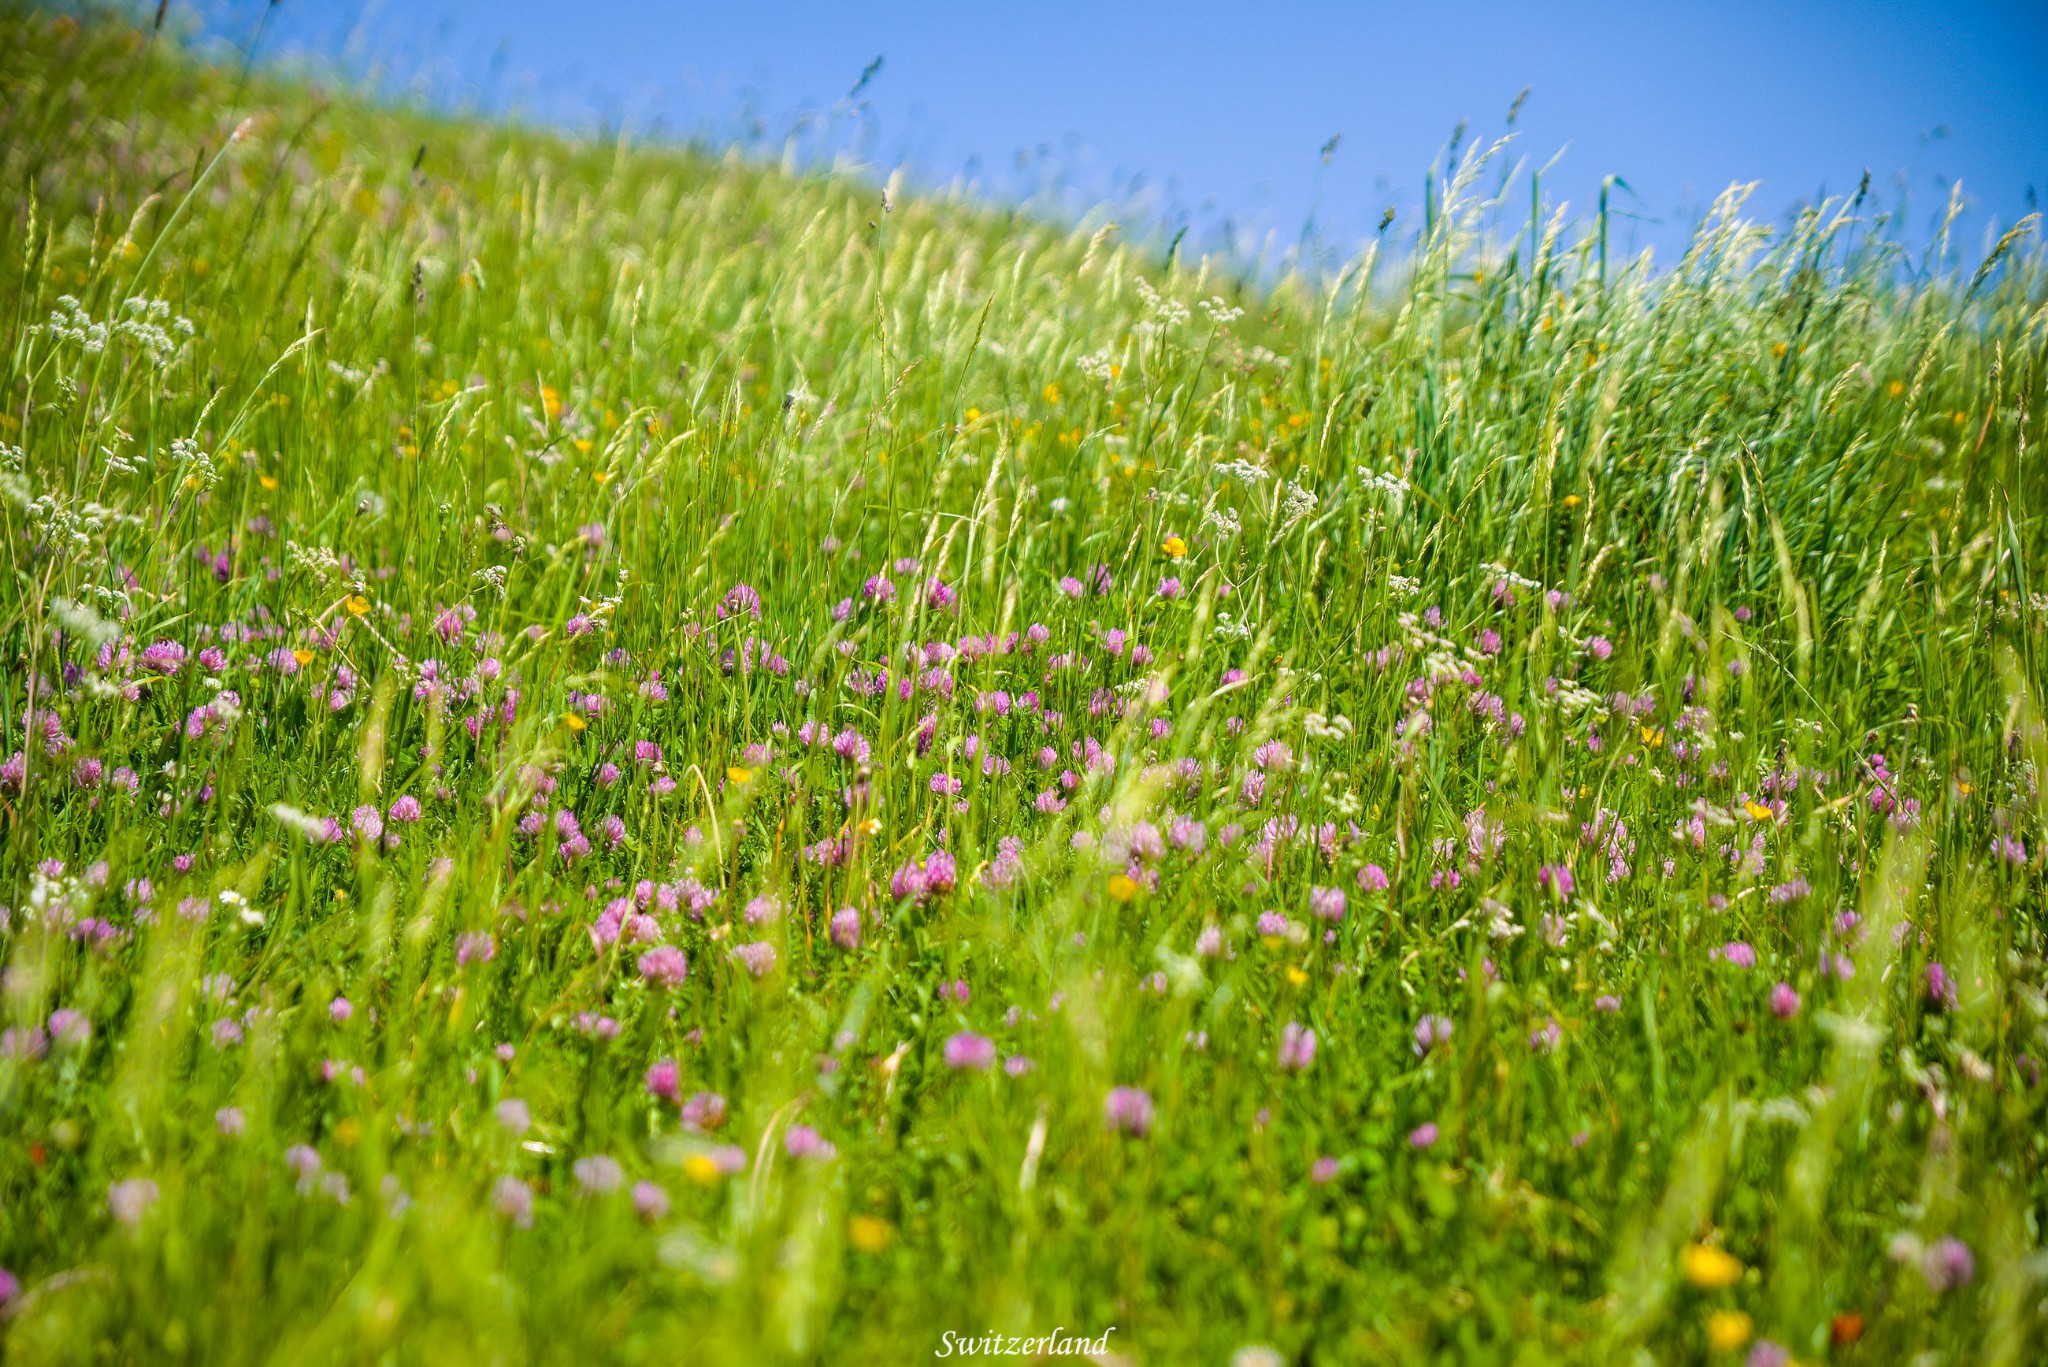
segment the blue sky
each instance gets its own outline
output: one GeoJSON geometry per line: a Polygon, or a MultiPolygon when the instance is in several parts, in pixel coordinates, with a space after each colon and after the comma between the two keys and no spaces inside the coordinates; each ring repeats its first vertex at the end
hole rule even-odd
{"type": "MultiPolygon", "coordinates": [[[[1654,245],[1666,259],[1714,196],[1733,181],[1761,181],[1750,208],[1772,220],[1821,195],[1851,192],[1867,166],[1883,206],[1905,204],[1909,238],[1922,241],[1957,178],[1974,206],[1963,243],[1970,250],[2048,197],[2048,5],[1965,0],[1684,4],[1520,3],[1013,3],[676,4],[642,0],[281,0],[260,39],[259,58],[306,54],[430,100],[570,126],[748,141],[773,153],[798,129],[804,152],[844,154],[878,176],[902,165],[926,185],[965,177],[986,193],[1039,200],[1072,215],[1105,200],[1189,229],[1191,244],[1280,253],[1300,242],[1311,215],[1322,247],[1346,254],[1370,237],[1385,208],[1398,210],[1396,234],[1418,224],[1424,174],[1462,120],[1469,140],[1497,137],[1525,86],[1509,159],[1550,164],[1545,191],[1588,211],[1606,174],[1628,182],[1613,202],[1642,217],[1616,224],[1615,242],[1654,245]],[[884,59],[857,97],[847,97],[875,57],[884,59]]],[[[267,6],[262,0],[203,0],[197,9],[216,42],[248,44],[267,6]]],[[[1526,212],[1527,168],[1515,212],[1526,212]]]]}

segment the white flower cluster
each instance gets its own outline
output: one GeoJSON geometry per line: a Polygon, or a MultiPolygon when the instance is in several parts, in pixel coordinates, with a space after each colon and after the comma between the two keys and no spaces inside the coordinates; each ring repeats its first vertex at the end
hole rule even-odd
{"type": "Polygon", "coordinates": [[[1341,714],[1328,716],[1310,711],[1304,718],[1304,730],[1311,739],[1328,742],[1340,742],[1350,738],[1355,727],[1348,717],[1341,714]]]}
{"type": "Polygon", "coordinates": [[[1398,495],[1405,493],[1410,487],[1409,482],[1398,473],[1392,471],[1378,473],[1365,466],[1358,466],[1357,473],[1365,489],[1398,495]]]}
{"type": "Polygon", "coordinates": [[[1081,357],[1077,364],[1084,375],[1106,385],[1113,377],[1114,362],[1109,348],[1106,346],[1095,352],[1081,357]]]}
{"type": "Polygon", "coordinates": [[[170,451],[173,460],[178,464],[182,479],[196,479],[201,488],[210,488],[217,483],[220,475],[211,455],[199,447],[196,442],[182,437],[172,441],[170,451]]]}
{"type": "Polygon", "coordinates": [[[185,340],[194,336],[194,327],[186,317],[173,316],[167,301],[137,297],[126,299],[118,316],[96,322],[74,296],[60,296],[48,322],[38,329],[53,338],[79,346],[87,355],[100,355],[114,342],[126,342],[145,354],[155,365],[162,366],[173,360],[185,340]]]}
{"type": "Polygon", "coordinates": [[[1209,299],[1202,301],[1200,307],[1216,327],[1225,327],[1243,317],[1245,311],[1240,307],[1232,306],[1219,296],[1213,296],[1209,299]]]}
{"type": "Polygon", "coordinates": [[[115,623],[109,622],[90,606],[65,597],[57,597],[51,603],[51,615],[66,635],[78,638],[93,650],[119,637],[121,628],[115,623]]]}
{"type": "Polygon", "coordinates": [[[1297,483],[1289,482],[1282,497],[1281,516],[1283,525],[1291,525],[1312,515],[1319,503],[1319,498],[1314,492],[1297,483]]]}
{"type": "Polygon", "coordinates": [[[1177,300],[1161,296],[1147,281],[1140,277],[1135,282],[1138,295],[1158,321],[1170,327],[1185,324],[1190,318],[1190,311],[1186,305],[1177,300]]]}
{"type": "Polygon", "coordinates": [[[1241,520],[1237,510],[1227,506],[1215,506],[1204,511],[1204,526],[1226,536],[1237,535],[1241,529],[1241,520]]]}
{"type": "Polygon", "coordinates": [[[338,556],[331,548],[324,546],[306,546],[287,539],[286,546],[287,561],[292,568],[305,571],[322,582],[341,577],[342,567],[338,556]]]}
{"type": "Polygon", "coordinates": [[[1263,467],[1247,460],[1237,459],[1217,464],[1215,468],[1219,474],[1235,479],[1249,486],[1258,486],[1269,476],[1269,472],[1263,467]]]}
{"type": "Polygon", "coordinates": [[[1221,640],[1241,641],[1250,639],[1255,632],[1251,622],[1235,620],[1229,612],[1218,612],[1216,619],[1216,624],[1213,628],[1213,634],[1221,640]]]}
{"type": "Polygon", "coordinates": [[[1420,591],[1421,585],[1418,579],[1391,573],[1388,577],[1388,586],[1395,596],[1402,599],[1414,598],[1420,591]]]}

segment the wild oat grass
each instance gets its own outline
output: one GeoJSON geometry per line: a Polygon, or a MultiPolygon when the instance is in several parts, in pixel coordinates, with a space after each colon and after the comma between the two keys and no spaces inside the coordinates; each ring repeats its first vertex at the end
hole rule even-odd
{"type": "Polygon", "coordinates": [[[1606,258],[1601,227],[1536,208],[1507,241],[1483,238],[1504,153],[1460,157],[1411,250],[1265,286],[1124,237],[737,159],[434,118],[200,62],[146,27],[0,10],[0,325],[5,338],[0,816],[5,1035],[0,1060],[0,1342],[9,1361],[913,1362],[972,1335],[1101,1337],[1119,1362],[2029,1362],[2045,1344],[2042,863],[2043,266],[2020,237],[1980,264],[1944,241],[1914,253],[1853,199],[1767,232],[1730,195],[1668,270],[1606,258]]]}

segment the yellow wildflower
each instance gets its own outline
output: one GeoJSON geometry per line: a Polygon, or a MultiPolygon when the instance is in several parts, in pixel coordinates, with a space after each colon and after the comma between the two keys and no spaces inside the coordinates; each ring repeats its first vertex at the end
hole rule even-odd
{"type": "Polygon", "coordinates": [[[873,1215],[859,1214],[848,1219],[847,1232],[849,1241],[857,1251],[868,1254],[880,1253],[888,1247],[893,1240],[895,1231],[889,1221],[873,1215]]]}
{"type": "Polygon", "coordinates": [[[1752,1317],[1744,1312],[1726,1309],[1713,1311],[1707,1319],[1707,1338],[1712,1349],[1717,1352],[1728,1353],[1738,1350],[1749,1340],[1753,1329],[1752,1317]]]}
{"type": "Polygon", "coordinates": [[[1681,1266],[1686,1279],[1694,1286],[1703,1290],[1721,1290],[1734,1285],[1743,1276],[1744,1268],[1741,1262],[1723,1249],[1696,1243],[1687,1246],[1681,1253],[1681,1266]]]}

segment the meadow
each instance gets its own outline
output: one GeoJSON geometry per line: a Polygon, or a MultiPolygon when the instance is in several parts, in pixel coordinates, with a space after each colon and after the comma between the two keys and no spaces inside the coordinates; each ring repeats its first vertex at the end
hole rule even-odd
{"type": "Polygon", "coordinates": [[[579,138],[379,103],[277,72],[210,65],[146,24],[0,3],[0,903],[0,1353],[10,1362],[900,1363],[991,1354],[993,1334],[1120,1363],[2030,1363],[2048,1355],[2048,971],[2043,962],[2046,272],[2031,238],[1914,241],[1861,193],[1767,225],[1731,190],[1676,262],[1611,255],[1603,218],[1548,204],[1509,144],[1448,152],[1428,208],[1331,276],[1251,274],[1125,230],[709,150],[579,138]]]}

